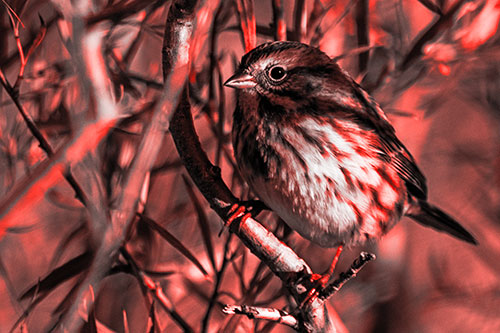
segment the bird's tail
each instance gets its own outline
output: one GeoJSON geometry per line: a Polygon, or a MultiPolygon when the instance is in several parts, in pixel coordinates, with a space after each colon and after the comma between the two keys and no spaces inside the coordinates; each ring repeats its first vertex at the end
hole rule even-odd
{"type": "Polygon", "coordinates": [[[415,206],[408,214],[411,218],[425,226],[428,226],[440,231],[443,231],[457,238],[476,245],[479,243],[476,240],[468,231],[450,216],[438,208],[429,204],[425,201],[420,201],[415,206]]]}

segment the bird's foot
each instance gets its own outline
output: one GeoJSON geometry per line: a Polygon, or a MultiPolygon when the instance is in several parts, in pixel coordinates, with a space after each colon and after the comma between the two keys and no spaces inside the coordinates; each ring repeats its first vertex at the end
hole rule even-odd
{"type": "Polygon", "coordinates": [[[339,259],[341,253],[343,249],[343,245],[339,245],[337,249],[335,256],[332,261],[327,271],[322,274],[312,274],[310,278],[311,283],[313,287],[308,291],[308,293],[302,302],[301,301],[300,307],[302,307],[318,297],[319,293],[327,286],[330,280],[334,273],[336,265],[339,259]]]}
{"type": "Polygon", "coordinates": [[[247,219],[251,217],[255,217],[263,210],[268,210],[269,208],[262,201],[258,200],[249,200],[247,201],[241,201],[232,205],[229,209],[226,220],[225,227],[231,227],[235,221],[239,219],[241,224],[247,219]]]}
{"type": "Polygon", "coordinates": [[[301,308],[305,306],[307,304],[311,302],[316,298],[317,298],[319,294],[327,285],[331,277],[331,275],[325,274],[322,275],[318,274],[312,274],[310,278],[312,286],[313,286],[308,292],[304,299],[301,303],[299,307],[301,308]]]}

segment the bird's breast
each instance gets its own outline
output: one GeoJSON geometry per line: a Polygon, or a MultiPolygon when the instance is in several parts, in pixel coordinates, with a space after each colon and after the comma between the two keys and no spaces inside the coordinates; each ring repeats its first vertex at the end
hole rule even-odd
{"type": "Polygon", "coordinates": [[[241,126],[238,135],[240,143],[234,148],[242,174],[257,195],[287,223],[304,237],[326,247],[332,247],[342,243],[355,243],[370,238],[375,238],[386,232],[399,218],[401,214],[395,207],[402,204],[404,200],[401,181],[394,172],[385,166],[374,143],[375,135],[361,129],[352,122],[337,120],[332,118],[304,117],[304,118],[278,124],[258,122],[241,126]]]}

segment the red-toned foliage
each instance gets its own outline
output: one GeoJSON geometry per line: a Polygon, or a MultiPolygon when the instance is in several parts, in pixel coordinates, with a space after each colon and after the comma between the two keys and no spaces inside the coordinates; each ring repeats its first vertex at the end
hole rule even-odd
{"type": "Polygon", "coordinates": [[[500,69],[500,6],[498,0],[456,1],[324,0],[248,0],[214,1],[172,0],[46,1],[2,0],[0,9],[0,331],[44,332],[53,329],[96,332],[203,332],[290,331],[296,317],[296,294],[284,281],[283,266],[296,273],[302,268],[319,273],[326,269],[335,251],[319,248],[294,233],[271,212],[263,212],[257,219],[279,239],[255,246],[269,234],[253,220],[232,228],[233,236],[219,216],[237,198],[254,199],[237,171],[230,143],[231,116],[235,104],[233,92],[222,87],[243,54],[266,40],[297,40],[318,46],[338,62],[379,101],[404,143],[412,151],[428,179],[431,200],[459,219],[480,241],[476,248],[405,220],[378,243],[344,250],[336,272],[345,272],[363,249],[377,254],[377,258],[326,302],[326,312],[339,331],[500,331],[498,311],[500,208],[500,69]],[[269,308],[266,321],[222,313],[225,304],[227,313],[251,311],[241,305],[269,308]],[[200,143],[189,132],[191,113],[200,143]]]}

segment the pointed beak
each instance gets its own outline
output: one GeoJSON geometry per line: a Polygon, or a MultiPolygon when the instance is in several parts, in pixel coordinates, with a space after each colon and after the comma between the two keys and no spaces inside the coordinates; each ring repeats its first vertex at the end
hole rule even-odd
{"type": "Polygon", "coordinates": [[[241,89],[251,88],[256,87],[257,83],[254,77],[248,74],[244,73],[236,73],[236,74],[230,77],[224,84],[224,85],[232,88],[241,89]]]}

